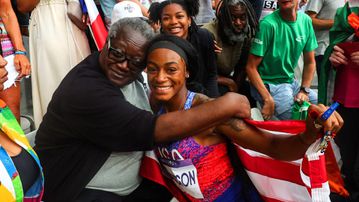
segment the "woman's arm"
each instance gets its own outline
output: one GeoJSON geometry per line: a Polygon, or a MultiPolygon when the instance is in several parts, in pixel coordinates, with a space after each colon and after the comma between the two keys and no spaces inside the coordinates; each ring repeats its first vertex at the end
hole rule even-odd
{"type": "Polygon", "coordinates": [[[172,112],[164,114],[158,117],[155,128],[155,141],[158,143],[171,141],[184,138],[193,135],[197,135],[201,132],[211,128],[227,120],[231,117],[247,118],[250,117],[250,107],[244,107],[246,102],[248,102],[247,97],[234,93],[228,93],[223,96],[208,102],[194,106],[190,110],[172,112]]]}
{"type": "Polygon", "coordinates": [[[17,18],[12,8],[10,0],[0,0],[0,16],[2,19],[6,30],[10,38],[12,43],[15,50],[15,54],[14,63],[16,70],[21,74],[17,77],[19,78],[23,77],[21,76],[29,75],[31,70],[30,63],[28,59],[25,54],[26,50],[23,44],[22,37],[19,26],[17,18]],[[18,53],[16,52],[20,52],[20,54],[18,53]]]}
{"type": "MultiPolygon", "coordinates": [[[[302,134],[290,136],[279,135],[275,135],[261,131],[239,119],[233,119],[224,124],[217,126],[215,130],[218,133],[224,134],[234,142],[243,147],[260,152],[277,159],[282,160],[295,160],[303,157],[308,147],[316,140],[319,129],[315,128],[314,122],[309,115],[306,122],[306,131],[302,134]]],[[[322,124],[325,131],[332,131],[333,133],[337,133],[343,125],[343,120],[338,113],[335,112],[329,119],[322,124]]],[[[316,106],[312,104],[309,110],[313,110],[321,114],[326,110],[326,107],[322,105],[316,106]]]]}

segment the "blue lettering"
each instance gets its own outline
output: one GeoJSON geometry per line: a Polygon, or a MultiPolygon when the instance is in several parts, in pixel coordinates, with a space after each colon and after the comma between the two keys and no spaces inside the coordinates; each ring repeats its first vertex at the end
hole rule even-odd
{"type": "Polygon", "coordinates": [[[189,178],[187,174],[185,173],[184,172],[181,176],[181,182],[184,186],[188,186],[189,182],[189,178]],[[186,178],[186,182],[184,181],[186,178]]]}
{"type": "Polygon", "coordinates": [[[177,175],[175,175],[176,182],[180,185],[181,185],[180,177],[177,175]]]}
{"type": "Polygon", "coordinates": [[[195,184],[196,184],[195,178],[195,174],[194,170],[193,170],[189,172],[189,175],[190,185],[195,184]]]}

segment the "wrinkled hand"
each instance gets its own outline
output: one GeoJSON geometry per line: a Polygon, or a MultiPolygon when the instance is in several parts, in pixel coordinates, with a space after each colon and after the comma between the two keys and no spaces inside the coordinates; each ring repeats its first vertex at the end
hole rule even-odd
{"type": "Polygon", "coordinates": [[[30,63],[28,59],[25,55],[17,54],[14,58],[14,63],[16,71],[20,72],[19,73],[17,80],[18,80],[25,76],[30,75],[31,71],[31,67],[30,63]]]}
{"type": "Polygon", "coordinates": [[[300,102],[298,103],[302,104],[304,102],[302,101],[307,101],[308,103],[309,99],[309,96],[305,93],[301,91],[295,96],[294,101],[300,102]]]}
{"type": "Polygon", "coordinates": [[[219,54],[220,53],[221,53],[223,49],[219,46],[216,40],[214,40],[214,47],[215,53],[219,54]]]}
{"type": "Polygon", "coordinates": [[[5,67],[7,63],[7,62],[0,54],[0,90],[3,90],[4,87],[3,84],[7,79],[7,72],[5,68],[5,67]]]}
{"type": "Polygon", "coordinates": [[[265,121],[266,120],[270,120],[274,113],[275,108],[275,104],[273,98],[270,96],[265,102],[264,100],[264,104],[261,111],[262,115],[265,121]]]}
{"type": "Polygon", "coordinates": [[[348,62],[348,59],[346,58],[344,54],[344,50],[337,46],[334,46],[333,52],[332,53],[330,57],[329,58],[330,61],[334,67],[336,67],[344,64],[345,66],[348,62]]]}
{"type": "Polygon", "coordinates": [[[359,65],[359,51],[352,53],[351,56],[351,61],[355,63],[357,65],[359,65]]]}
{"type": "Polygon", "coordinates": [[[323,113],[329,108],[321,104],[317,105],[311,104],[308,110],[308,115],[306,121],[306,131],[304,132],[302,137],[305,138],[305,142],[309,144],[313,142],[318,138],[318,134],[322,132],[331,131],[334,136],[339,130],[340,130],[344,123],[344,122],[341,116],[335,111],[327,120],[323,122],[320,118],[323,113]],[[315,123],[320,125],[323,127],[316,127],[315,123]]]}

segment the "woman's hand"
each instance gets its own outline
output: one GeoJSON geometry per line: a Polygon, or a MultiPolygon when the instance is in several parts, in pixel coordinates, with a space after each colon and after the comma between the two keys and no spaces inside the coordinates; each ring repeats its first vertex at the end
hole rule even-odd
{"type": "Polygon", "coordinates": [[[324,112],[329,108],[321,104],[317,105],[312,104],[309,108],[308,111],[309,112],[306,121],[306,131],[302,134],[302,138],[305,143],[309,145],[312,143],[318,138],[318,134],[323,131],[325,134],[328,130],[329,131],[334,135],[340,130],[344,123],[344,122],[341,116],[335,111],[327,120],[323,121],[320,118],[324,112]]]}
{"type": "Polygon", "coordinates": [[[332,53],[330,57],[329,58],[330,61],[334,67],[337,67],[344,64],[345,66],[348,62],[348,59],[346,58],[344,54],[344,50],[337,46],[334,46],[333,52],[332,53]]]}
{"type": "Polygon", "coordinates": [[[31,71],[31,67],[30,63],[28,59],[25,55],[19,54],[15,54],[14,60],[14,64],[17,72],[18,70],[19,74],[17,78],[17,80],[21,79],[22,77],[30,75],[31,71]]]}

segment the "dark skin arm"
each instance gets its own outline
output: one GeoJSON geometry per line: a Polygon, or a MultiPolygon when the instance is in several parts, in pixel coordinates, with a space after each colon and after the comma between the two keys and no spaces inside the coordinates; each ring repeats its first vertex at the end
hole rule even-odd
{"type": "MultiPolygon", "coordinates": [[[[225,122],[218,124],[214,127],[206,130],[199,131],[199,135],[195,136],[195,140],[202,145],[210,145],[225,141],[221,135],[225,135],[235,143],[245,148],[257,151],[279,160],[292,161],[303,157],[308,148],[317,138],[319,130],[314,127],[314,121],[309,115],[306,121],[306,131],[302,134],[290,136],[282,135],[275,135],[261,131],[243,121],[243,119],[233,118],[225,122]]],[[[343,120],[339,114],[336,111],[327,121],[320,123],[323,125],[324,131],[332,131],[333,133],[337,133],[343,125],[343,120]]],[[[323,105],[311,105],[309,109],[314,111],[321,115],[328,108],[323,105]]],[[[209,100],[206,96],[199,94],[195,99],[194,105],[200,105],[209,100]]],[[[242,106],[246,108],[246,104],[242,106]]]]}
{"type": "Polygon", "coordinates": [[[166,142],[174,140],[179,139],[198,134],[202,131],[209,129],[218,124],[229,119],[234,116],[235,117],[246,118],[250,117],[250,112],[249,108],[243,107],[246,105],[244,101],[247,100],[244,96],[234,93],[227,93],[227,94],[219,98],[202,104],[185,111],[177,111],[164,114],[158,117],[155,128],[155,140],[157,143],[162,142],[166,142]]]}
{"type": "MultiPolygon", "coordinates": [[[[308,148],[317,138],[319,130],[314,127],[314,121],[309,115],[306,121],[306,131],[298,135],[290,136],[275,135],[261,131],[249,125],[242,120],[238,119],[233,119],[224,124],[220,125],[216,127],[216,132],[224,134],[234,142],[243,147],[260,152],[276,159],[289,161],[298,159],[303,157],[308,148]]],[[[323,125],[324,131],[330,131],[337,133],[343,125],[343,120],[338,113],[335,112],[328,120],[321,124],[323,125]]],[[[323,105],[315,106],[317,105],[311,105],[309,110],[313,110],[321,115],[328,108],[323,105]]]]}

